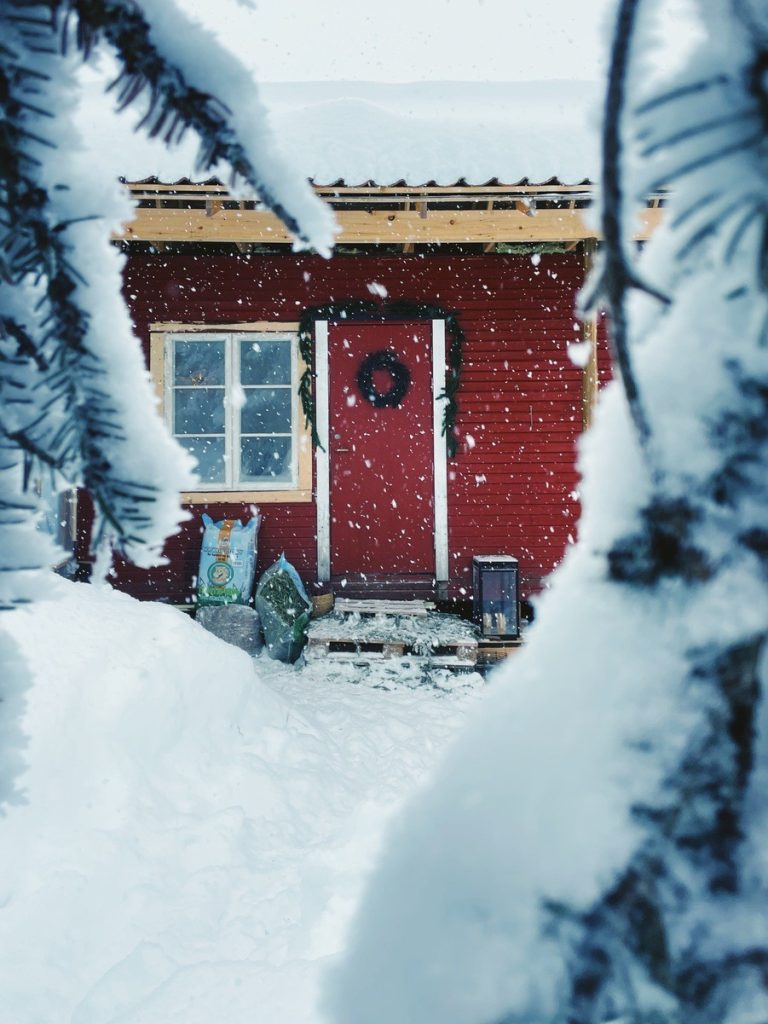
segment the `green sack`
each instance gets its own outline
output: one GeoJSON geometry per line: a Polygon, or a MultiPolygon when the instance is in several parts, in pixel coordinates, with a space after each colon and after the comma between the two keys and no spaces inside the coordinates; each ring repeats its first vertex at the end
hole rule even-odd
{"type": "Polygon", "coordinates": [[[312,605],[296,569],[281,555],[280,559],[263,574],[257,586],[255,604],[260,617],[268,654],[274,659],[292,663],[298,658],[304,646],[312,605]]]}

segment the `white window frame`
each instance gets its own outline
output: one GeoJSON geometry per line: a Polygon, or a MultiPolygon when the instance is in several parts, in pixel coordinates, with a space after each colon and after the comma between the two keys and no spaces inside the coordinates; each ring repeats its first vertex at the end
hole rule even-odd
{"type": "Polygon", "coordinates": [[[284,339],[291,347],[291,481],[266,481],[240,482],[234,474],[239,474],[239,460],[235,456],[240,436],[238,411],[234,402],[225,400],[225,444],[227,483],[200,484],[195,491],[182,494],[183,503],[238,502],[310,502],[312,498],[312,456],[311,435],[305,424],[297,392],[300,378],[305,366],[298,351],[298,325],[294,323],[249,323],[232,325],[184,324],[153,324],[150,336],[150,368],[163,415],[169,430],[173,433],[173,394],[174,390],[173,353],[175,341],[225,341],[225,394],[229,394],[234,386],[240,384],[240,341],[249,339],[270,341],[284,339]]]}

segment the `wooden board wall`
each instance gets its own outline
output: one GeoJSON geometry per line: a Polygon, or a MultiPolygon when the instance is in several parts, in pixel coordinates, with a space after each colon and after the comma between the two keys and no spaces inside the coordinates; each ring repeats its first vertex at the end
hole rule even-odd
{"type": "MultiPolygon", "coordinates": [[[[211,324],[259,320],[295,321],[304,307],[352,298],[371,298],[368,286],[374,282],[387,289],[389,298],[428,302],[459,311],[466,335],[465,362],[459,398],[459,455],[449,462],[449,531],[451,595],[471,595],[471,556],[477,553],[511,553],[520,559],[524,591],[533,592],[562,557],[567,544],[576,536],[578,509],[574,446],[581,430],[582,372],[568,360],[567,344],[582,337],[573,307],[584,269],[577,254],[542,255],[539,262],[519,256],[339,256],[327,261],[314,256],[132,255],[127,262],[125,291],[140,335],[148,347],[149,324],[154,322],[203,321],[211,324]]],[[[181,602],[189,597],[197,567],[202,507],[197,507],[179,535],[168,542],[169,567],[146,572],[118,565],[116,584],[140,597],[181,602]]],[[[261,572],[283,551],[309,581],[316,571],[314,504],[265,506],[257,566],[261,572]]],[[[213,516],[245,515],[245,507],[215,504],[208,509],[213,516]]]]}

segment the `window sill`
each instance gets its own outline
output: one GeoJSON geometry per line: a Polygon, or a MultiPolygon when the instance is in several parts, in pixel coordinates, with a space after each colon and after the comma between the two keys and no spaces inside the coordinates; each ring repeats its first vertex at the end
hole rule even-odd
{"type": "Polygon", "coordinates": [[[312,489],[292,489],[290,490],[252,490],[202,491],[181,493],[181,503],[187,505],[212,504],[255,504],[259,505],[277,503],[312,503],[312,489]]]}

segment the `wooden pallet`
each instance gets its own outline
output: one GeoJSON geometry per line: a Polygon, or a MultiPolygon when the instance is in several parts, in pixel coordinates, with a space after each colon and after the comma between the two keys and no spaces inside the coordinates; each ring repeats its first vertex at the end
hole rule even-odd
{"type": "Polygon", "coordinates": [[[309,661],[324,659],[363,665],[395,659],[405,659],[425,665],[457,668],[473,668],[477,662],[478,642],[474,627],[467,623],[454,622],[455,616],[443,616],[436,612],[433,602],[422,600],[357,599],[338,598],[333,613],[313,621],[308,630],[305,658],[309,661]]]}
{"type": "Polygon", "coordinates": [[[490,666],[495,665],[520,650],[523,645],[522,639],[517,640],[497,641],[490,641],[481,639],[478,646],[478,652],[477,659],[479,665],[490,666]]]}
{"type": "Polygon", "coordinates": [[[346,662],[362,665],[394,659],[407,659],[437,667],[456,668],[472,668],[476,665],[478,652],[477,643],[469,641],[441,645],[428,654],[418,654],[404,642],[366,640],[366,641],[330,639],[315,635],[310,635],[303,655],[307,661],[316,661],[324,659],[331,659],[336,662],[346,662]]]}

